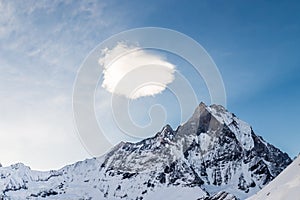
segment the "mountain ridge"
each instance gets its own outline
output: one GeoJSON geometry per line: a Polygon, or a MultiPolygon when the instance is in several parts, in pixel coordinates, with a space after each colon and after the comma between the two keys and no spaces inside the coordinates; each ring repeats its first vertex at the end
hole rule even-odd
{"type": "MultiPolygon", "coordinates": [[[[52,198],[58,198],[87,199],[91,198],[100,199],[147,199],[160,198],[158,194],[165,195],[165,191],[180,190],[178,199],[186,198],[185,193],[191,199],[209,198],[214,199],[226,196],[231,199],[244,199],[254,194],[277,176],[291,161],[288,155],[284,153],[255,134],[250,125],[236,117],[222,106],[218,105],[207,106],[201,102],[190,119],[175,130],[167,125],[153,137],[145,139],[137,143],[121,142],[106,154],[98,158],[90,159],[73,164],[56,171],[44,172],[37,172],[33,171],[31,176],[30,170],[19,165],[19,168],[0,168],[0,176],[5,178],[0,179],[0,190],[4,199],[24,197],[31,199],[43,197],[52,198]],[[27,175],[28,179],[18,179],[18,171],[27,171],[21,175],[27,175]],[[34,187],[45,188],[40,190],[34,187]]],[[[168,194],[174,196],[174,191],[168,194]]]]}

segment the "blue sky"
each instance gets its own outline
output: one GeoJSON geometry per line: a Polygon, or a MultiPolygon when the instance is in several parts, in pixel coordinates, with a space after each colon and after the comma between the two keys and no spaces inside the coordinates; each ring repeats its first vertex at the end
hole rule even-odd
{"type": "Polygon", "coordinates": [[[300,131],[299,118],[300,108],[298,104],[300,96],[299,88],[300,82],[300,46],[300,4],[295,1],[191,1],[187,3],[180,1],[125,1],[121,2],[113,1],[108,2],[96,1],[10,1],[0,0],[0,115],[0,140],[5,142],[0,148],[0,162],[5,165],[17,162],[23,162],[35,169],[58,168],[89,156],[85,151],[75,133],[72,112],[72,89],[76,73],[84,59],[93,48],[109,36],[131,28],[150,26],[170,28],[181,32],[193,38],[203,46],[214,60],[222,75],[227,94],[227,108],[238,116],[252,125],[255,131],[271,143],[294,156],[299,152],[300,131]]]}

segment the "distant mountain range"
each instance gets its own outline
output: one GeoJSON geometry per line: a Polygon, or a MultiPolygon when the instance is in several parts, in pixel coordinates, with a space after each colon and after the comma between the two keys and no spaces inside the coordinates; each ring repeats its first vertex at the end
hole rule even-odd
{"type": "MultiPolygon", "coordinates": [[[[267,199],[264,195],[276,195],[275,189],[268,186],[260,190],[271,181],[292,162],[289,156],[255,134],[250,125],[236,117],[233,113],[228,112],[225,108],[219,105],[206,106],[203,102],[199,104],[191,118],[181,126],[174,130],[168,125],[153,137],[134,143],[123,142],[117,145],[108,153],[98,158],[89,159],[66,166],[60,170],[44,172],[34,171],[22,164],[17,164],[6,167],[0,167],[0,195],[2,199],[80,199],[113,200],[125,199],[140,200],[170,199],[175,200],[215,200],[246,199],[261,190],[258,194],[260,196],[250,199],[267,199]]],[[[279,177],[283,177],[293,178],[282,173],[279,177]]]]}

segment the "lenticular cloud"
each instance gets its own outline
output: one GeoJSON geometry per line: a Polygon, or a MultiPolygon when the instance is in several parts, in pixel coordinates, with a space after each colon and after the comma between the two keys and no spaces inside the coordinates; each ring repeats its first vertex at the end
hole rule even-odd
{"type": "Polygon", "coordinates": [[[135,99],[146,96],[153,96],[162,92],[167,88],[167,84],[171,83],[174,79],[175,66],[169,62],[162,56],[154,53],[150,51],[144,50],[136,46],[130,46],[124,43],[119,43],[113,49],[104,48],[98,63],[103,67],[103,78],[102,87],[112,93],[125,96],[131,99],[135,99]]]}

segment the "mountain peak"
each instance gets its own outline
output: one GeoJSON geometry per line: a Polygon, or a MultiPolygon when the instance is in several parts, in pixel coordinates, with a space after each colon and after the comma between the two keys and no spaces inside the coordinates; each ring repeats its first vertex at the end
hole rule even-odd
{"type": "Polygon", "coordinates": [[[200,102],[199,107],[206,107],[206,104],[204,102],[200,102]]]}
{"type": "Polygon", "coordinates": [[[172,127],[168,124],[164,126],[161,132],[173,132],[173,131],[172,127]]]}
{"type": "Polygon", "coordinates": [[[193,115],[184,126],[184,133],[188,132],[187,129],[197,131],[196,135],[204,134],[209,131],[217,131],[221,127],[225,127],[233,133],[240,144],[242,148],[248,151],[254,147],[254,141],[252,137],[252,130],[251,126],[247,123],[241,120],[227,110],[221,105],[214,104],[210,106],[206,106],[202,101],[195,110],[193,115]]]}
{"type": "Polygon", "coordinates": [[[208,113],[212,114],[214,118],[220,122],[220,123],[224,123],[228,124],[232,121],[231,118],[235,116],[235,115],[229,112],[221,105],[214,104],[210,106],[208,106],[203,102],[201,102],[197,107],[194,112],[192,119],[199,119],[201,114],[208,113]]]}

